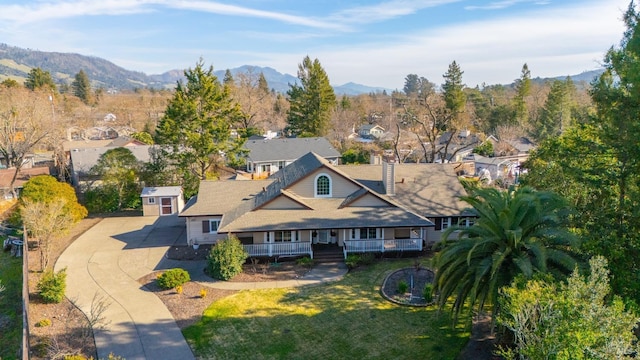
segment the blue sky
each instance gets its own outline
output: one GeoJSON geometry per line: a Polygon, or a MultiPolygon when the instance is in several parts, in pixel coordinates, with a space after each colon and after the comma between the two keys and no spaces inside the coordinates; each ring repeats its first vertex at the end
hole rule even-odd
{"type": "Polygon", "coordinates": [[[199,0],[0,0],[0,41],[9,45],[45,51],[72,52],[104,58],[127,69],[153,74],[194,66],[199,59],[219,70],[246,65],[269,66],[281,72],[296,75],[298,65],[306,55],[319,59],[334,86],[354,82],[367,85],[402,89],[406,74],[418,74],[439,85],[450,63],[455,59],[464,72],[463,81],[468,85],[508,83],[519,77],[523,63],[527,63],[534,78],[568,75],[598,68],[608,47],[619,44],[624,28],[621,18],[630,0],[392,0],[388,1],[294,0],[245,0],[224,2],[199,0]]]}

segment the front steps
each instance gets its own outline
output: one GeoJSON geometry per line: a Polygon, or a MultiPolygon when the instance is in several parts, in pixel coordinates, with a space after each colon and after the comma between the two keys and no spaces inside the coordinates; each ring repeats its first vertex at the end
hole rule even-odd
{"type": "Polygon", "coordinates": [[[326,245],[322,244],[313,244],[313,256],[314,262],[319,263],[329,263],[344,262],[344,256],[342,248],[334,244],[330,244],[326,245]]]}

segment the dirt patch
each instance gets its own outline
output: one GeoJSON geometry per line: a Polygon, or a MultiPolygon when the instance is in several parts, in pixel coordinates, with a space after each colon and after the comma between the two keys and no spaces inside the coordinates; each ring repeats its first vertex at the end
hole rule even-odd
{"type": "Polygon", "coordinates": [[[194,282],[188,282],[183,285],[181,294],[174,289],[164,290],[159,287],[156,282],[156,277],[162,273],[158,272],[147,275],[139,280],[146,290],[152,292],[163,302],[174,318],[180,329],[190,326],[200,320],[205,309],[211,304],[217,300],[233,294],[237,292],[232,290],[221,290],[208,288],[194,282]],[[202,296],[203,289],[207,294],[202,296]]]}

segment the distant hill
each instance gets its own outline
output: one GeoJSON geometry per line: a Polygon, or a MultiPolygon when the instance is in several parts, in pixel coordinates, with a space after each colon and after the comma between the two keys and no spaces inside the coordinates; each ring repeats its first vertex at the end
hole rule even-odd
{"type": "MultiPolygon", "coordinates": [[[[239,73],[249,73],[258,74],[263,73],[268,84],[269,88],[281,93],[285,93],[290,88],[289,84],[299,84],[298,78],[289,74],[283,74],[272,68],[268,67],[263,67],[248,65],[245,65],[229,70],[235,79],[239,73]]],[[[337,95],[355,95],[380,92],[386,91],[391,94],[391,90],[379,87],[372,87],[351,82],[339,86],[333,85],[334,90],[337,95]]],[[[152,78],[158,81],[171,79],[173,83],[184,78],[182,70],[174,70],[160,75],[151,75],[152,78]]],[[[227,69],[223,70],[215,70],[214,73],[219,79],[223,79],[227,69]]]]}
{"type": "MultiPolygon", "coordinates": [[[[9,77],[21,82],[25,80],[30,70],[37,67],[50,72],[55,81],[60,84],[70,84],[77,73],[82,70],[87,74],[94,87],[102,87],[106,89],[127,90],[138,88],[154,88],[158,89],[175,87],[176,82],[184,78],[183,70],[176,69],[155,75],[148,75],[142,72],[127,70],[101,58],[71,53],[46,52],[16,47],[0,43],[0,81],[9,77]]],[[[287,74],[283,74],[269,67],[262,67],[246,65],[237,68],[229,69],[234,77],[239,73],[244,72],[263,73],[270,88],[278,92],[285,93],[289,88],[289,84],[298,83],[297,77],[287,74]]],[[[377,87],[372,87],[350,82],[343,85],[333,85],[336,95],[354,95],[386,92],[390,94],[394,90],[377,87]]],[[[575,83],[583,82],[588,83],[596,76],[600,74],[603,70],[594,70],[571,76],[575,83]]],[[[214,72],[221,80],[224,76],[226,69],[219,69],[214,72]]],[[[533,81],[543,82],[551,79],[534,78],[533,81]]],[[[565,79],[565,75],[553,79],[565,79]]]]}
{"type": "MultiPolygon", "coordinates": [[[[148,75],[142,72],[130,71],[101,58],[71,53],[47,52],[16,47],[0,43],[0,80],[10,77],[20,82],[25,80],[30,70],[37,67],[50,72],[55,82],[59,84],[70,84],[77,73],[82,70],[87,74],[94,87],[123,90],[148,87],[157,89],[174,87],[177,81],[184,78],[183,70],[177,69],[168,71],[162,74],[148,75]]],[[[286,92],[289,88],[289,84],[297,83],[298,79],[294,76],[281,73],[272,68],[246,65],[229,70],[234,76],[241,72],[251,71],[257,74],[263,73],[270,88],[282,93],[286,92]]],[[[340,86],[335,86],[336,93],[340,95],[344,94],[351,95],[373,92],[381,92],[385,89],[350,83],[340,86]]],[[[226,69],[214,71],[217,77],[223,79],[226,69]]]]}
{"type": "Polygon", "coordinates": [[[5,44],[0,44],[0,75],[24,80],[32,68],[40,68],[50,72],[55,81],[59,83],[70,83],[78,72],[82,70],[86,73],[96,87],[127,89],[150,86],[154,85],[149,77],[143,73],[124,69],[106,60],[99,58],[70,53],[45,52],[9,46],[5,44]]]}

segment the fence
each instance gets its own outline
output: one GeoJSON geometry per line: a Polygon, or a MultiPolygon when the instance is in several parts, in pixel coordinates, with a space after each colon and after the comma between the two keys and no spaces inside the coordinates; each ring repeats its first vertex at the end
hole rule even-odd
{"type": "Polygon", "coordinates": [[[26,229],[23,228],[22,268],[22,296],[23,312],[22,316],[23,320],[23,332],[21,352],[21,358],[24,360],[28,360],[30,352],[29,343],[30,334],[29,331],[29,318],[28,314],[29,304],[29,288],[28,277],[29,273],[28,258],[28,242],[26,229]]]}

